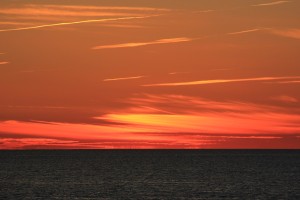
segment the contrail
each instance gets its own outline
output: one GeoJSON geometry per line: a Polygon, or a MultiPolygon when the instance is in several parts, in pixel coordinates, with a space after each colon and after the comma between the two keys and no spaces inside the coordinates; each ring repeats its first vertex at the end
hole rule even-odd
{"type": "Polygon", "coordinates": [[[16,31],[25,30],[38,29],[48,27],[60,26],[76,24],[89,23],[101,22],[114,21],[124,20],[137,19],[147,18],[151,17],[160,16],[158,15],[149,15],[149,16],[131,17],[113,18],[104,19],[88,20],[72,22],[66,22],[60,23],[50,24],[35,26],[19,28],[10,29],[6,29],[0,30],[0,32],[5,32],[16,31]]]}

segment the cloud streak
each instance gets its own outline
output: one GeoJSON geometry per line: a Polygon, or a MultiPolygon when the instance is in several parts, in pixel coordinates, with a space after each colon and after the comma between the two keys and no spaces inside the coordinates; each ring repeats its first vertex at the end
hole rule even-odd
{"type": "Polygon", "coordinates": [[[265,3],[253,5],[251,6],[258,7],[268,6],[272,6],[288,3],[292,1],[290,1],[274,1],[276,2],[265,3]]]}
{"type": "Polygon", "coordinates": [[[0,62],[0,66],[1,65],[9,64],[11,62],[0,62]]]}
{"type": "Polygon", "coordinates": [[[250,29],[236,32],[226,33],[229,35],[236,35],[249,33],[261,31],[269,29],[267,28],[256,28],[254,29],[250,29]]]}
{"type": "Polygon", "coordinates": [[[118,81],[129,80],[136,79],[140,79],[146,76],[135,76],[133,77],[128,77],[114,78],[105,79],[103,80],[104,82],[113,81],[118,81]]]}
{"type": "Polygon", "coordinates": [[[285,103],[297,103],[300,101],[296,98],[291,96],[285,95],[279,95],[281,96],[277,96],[270,98],[273,100],[285,103]]]}
{"type": "Polygon", "coordinates": [[[300,39],[300,29],[286,29],[284,30],[272,30],[271,33],[276,35],[295,39],[300,39]]]}
{"type": "Polygon", "coordinates": [[[196,39],[184,37],[179,37],[181,38],[174,38],[164,39],[156,40],[148,42],[142,42],[130,43],[126,43],[110,45],[105,45],[97,46],[92,48],[93,50],[108,49],[125,48],[139,47],[144,46],[159,44],[166,44],[175,43],[188,42],[196,39]]]}
{"type": "Polygon", "coordinates": [[[292,76],[290,77],[260,77],[252,78],[234,79],[224,79],[206,80],[196,81],[182,82],[164,83],[151,84],[141,85],[144,86],[148,87],[165,86],[182,86],[199,85],[218,84],[224,83],[243,82],[263,81],[285,80],[286,79],[299,79],[300,77],[300,76],[292,76]]]}

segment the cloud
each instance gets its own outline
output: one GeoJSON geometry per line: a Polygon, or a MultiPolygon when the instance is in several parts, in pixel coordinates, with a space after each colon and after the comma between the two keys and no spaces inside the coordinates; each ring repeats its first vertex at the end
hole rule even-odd
{"type": "MultiPolygon", "coordinates": [[[[0,15],[5,16],[2,18],[9,21],[2,20],[1,24],[6,25],[10,27],[2,28],[1,32],[9,31],[26,30],[48,27],[83,23],[100,22],[106,22],[119,20],[138,19],[150,17],[154,16],[158,16],[171,10],[168,9],[161,8],[141,7],[124,7],[102,6],[94,6],[72,5],[60,5],[31,4],[27,4],[17,7],[0,7],[0,15]],[[111,19],[104,19],[108,17],[111,17],[111,19]],[[19,27],[22,25],[27,27],[19,27]],[[11,29],[11,26],[16,27],[11,29]],[[97,19],[90,19],[92,18],[99,18],[97,19]],[[23,22],[27,19],[26,23],[23,22]],[[54,23],[56,22],[62,22],[60,23],[54,23]]],[[[134,25],[130,26],[133,27],[134,25]]]]}
{"type": "Polygon", "coordinates": [[[108,12],[100,11],[102,12],[92,11],[77,11],[63,10],[44,8],[35,9],[31,8],[11,8],[13,9],[0,10],[0,14],[11,15],[16,15],[37,16],[58,16],[79,17],[95,17],[122,16],[132,16],[132,15],[136,16],[140,16],[142,14],[134,13],[136,14],[131,13],[117,12],[108,12]]]}
{"type": "Polygon", "coordinates": [[[207,10],[196,11],[193,13],[207,13],[216,11],[217,10],[209,9],[207,10]]]}
{"type": "Polygon", "coordinates": [[[167,74],[172,75],[183,74],[187,74],[191,72],[171,72],[167,74]]]}
{"type": "Polygon", "coordinates": [[[253,5],[251,5],[257,7],[264,6],[273,6],[282,4],[292,2],[290,1],[274,1],[276,2],[265,3],[253,5]]]}
{"type": "Polygon", "coordinates": [[[226,33],[229,35],[235,35],[249,33],[256,32],[264,30],[267,30],[269,28],[257,28],[253,29],[245,30],[236,32],[226,33]]]}
{"type": "Polygon", "coordinates": [[[0,66],[1,65],[9,64],[11,62],[7,62],[3,61],[5,62],[0,62],[0,66]]]}
{"type": "Polygon", "coordinates": [[[298,103],[299,101],[297,98],[285,95],[281,95],[281,96],[272,97],[271,99],[273,99],[273,100],[282,102],[287,103],[298,103]]]}
{"type": "Polygon", "coordinates": [[[151,133],[172,133],[181,132],[183,136],[185,132],[199,134],[204,133],[213,135],[224,134],[231,134],[232,137],[235,134],[252,134],[252,136],[260,136],[260,134],[290,134],[299,132],[300,128],[298,125],[300,121],[300,114],[290,114],[288,110],[278,107],[242,102],[221,102],[192,97],[171,95],[155,96],[150,95],[143,98],[132,99],[133,108],[124,111],[119,113],[111,114],[107,114],[98,118],[114,122],[125,124],[130,127],[143,128],[147,130],[151,133]]]}
{"type": "Polygon", "coordinates": [[[39,29],[47,27],[63,26],[68,25],[78,24],[89,23],[104,22],[113,21],[126,20],[137,19],[141,19],[151,17],[155,17],[153,16],[142,16],[140,17],[128,17],[116,18],[100,19],[88,20],[72,22],[68,22],[60,23],[50,24],[35,26],[19,28],[8,29],[4,29],[0,30],[0,32],[21,31],[22,30],[24,30],[39,29]]]}
{"type": "Polygon", "coordinates": [[[299,135],[300,129],[299,125],[300,119],[300,114],[290,114],[289,111],[280,107],[243,102],[236,102],[228,101],[224,102],[205,99],[201,98],[178,95],[139,95],[126,101],[130,106],[120,110],[94,117],[95,120],[110,121],[109,125],[99,124],[99,125],[71,123],[28,122],[8,121],[0,122],[0,137],[6,140],[0,142],[5,143],[6,148],[126,148],[219,148],[228,146],[243,148],[247,147],[252,148],[257,147],[266,148],[275,146],[293,148],[299,146],[299,142],[295,141],[295,137],[299,135]],[[245,141],[248,145],[244,146],[245,141]]]}
{"type": "Polygon", "coordinates": [[[50,147],[48,146],[53,146],[65,148],[70,146],[74,146],[74,143],[76,143],[76,141],[68,140],[49,139],[47,138],[0,138],[0,149],[25,149],[29,147],[38,146],[45,148],[50,147]]]}
{"type": "Polygon", "coordinates": [[[300,29],[286,29],[284,30],[274,30],[270,31],[270,33],[280,36],[291,38],[296,39],[300,39],[300,29]]]}
{"type": "Polygon", "coordinates": [[[300,80],[295,80],[297,81],[281,81],[276,83],[284,84],[287,84],[300,83],[300,80]]]}
{"type": "Polygon", "coordinates": [[[115,16],[136,16],[145,15],[145,13],[151,14],[161,12],[169,11],[169,9],[158,8],[144,7],[124,7],[102,6],[96,6],[66,5],[48,5],[43,4],[37,5],[32,4],[30,5],[25,5],[21,7],[13,8],[0,8],[0,14],[4,15],[25,16],[59,16],[78,17],[82,16],[86,17],[115,16]]]}
{"type": "Polygon", "coordinates": [[[107,49],[124,48],[128,48],[144,46],[158,44],[166,44],[175,43],[186,42],[191,41],[196,39],[190,38],[182,37],[180,38],[175,38],[163,39],[147,42],[128,43],[117,44],[111,45],[104,45],[98,46],[91,48],[94,50],[107,49]]]}
{"type": "Polygon", "coordinates": [[[300,77],[300,76],[291,76],[289,77],[260,77],[250,78],[232,79],[224,79],[206,80],[196,81],[182,82],[164,83],[149,84],[143,85],[142,86],[150,87],[161,86],[181,86],[198,85],[217,84],[224,83],[243,82],[262,81],[282,80],[287,79],[299,79],[300,77]]]}
{"type": "Polygon", "coordinates": [[[146,26],[138,25],[123,24],[105,24],[101,26],[116,28],[146,28],[146,26]]]}
{"type": "Polygon", "coordinates": [[[144,77],[146,76],[135,76],[133,77],[129,77],[115,78],[104,79],[103,81],[107,82],[108,81],[117,81],[126,80],[139,79],[144,77]]]}

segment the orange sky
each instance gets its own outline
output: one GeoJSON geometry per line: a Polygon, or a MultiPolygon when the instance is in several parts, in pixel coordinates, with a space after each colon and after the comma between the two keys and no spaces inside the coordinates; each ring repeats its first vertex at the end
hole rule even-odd
{"type": "Polygon", "coordinates": [[[132,148],[283,148],[300,149],[300,144],[300,5],[299,1],[253,0],[186,0],[126,0],[122,1],[112,0],[46,0],[42,2],[37,0],[1,0],[0,6],[0,149],[49,149],[132,148]]]}

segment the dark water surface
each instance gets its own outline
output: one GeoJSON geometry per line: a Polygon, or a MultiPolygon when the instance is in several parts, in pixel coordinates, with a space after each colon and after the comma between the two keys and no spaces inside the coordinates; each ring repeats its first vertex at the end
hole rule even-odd
{"type": "Polygon", "coordinates": [[[76,151],[0,151],[0,199],[300,199],[300,151],[276,150],[86,150],[76,151]]]}

